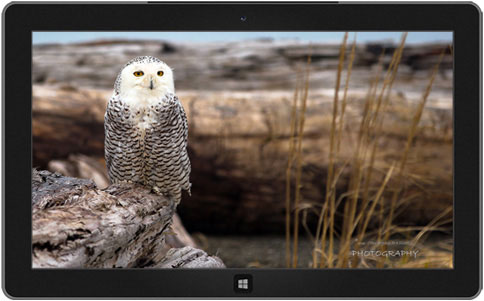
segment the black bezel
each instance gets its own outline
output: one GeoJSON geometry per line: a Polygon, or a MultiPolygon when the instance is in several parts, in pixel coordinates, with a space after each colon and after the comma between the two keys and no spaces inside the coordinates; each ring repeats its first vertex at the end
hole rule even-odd
{"type": "Polygon", "coordinates": [[[4,30],[3,35],[3,118],[4,122],[3,243],[3,288],[5,293],[13,297],[250,297],[471,297],[479,293],[481,286],[481,130],[481,11],[471,3],[409,3],[405,4],[353,3],[344,4],[330,3],[177,3],[101,4],[85,3],[59,4],[39,3],[14,3],[7,6],[3,13],[4,30]],[[454,115],[455,136],[454,171],[455,178],[454,227],[455,245],[454,269],[429,270],[403,269],[381,270],[241,269],[207,270],[66,270],[62,269],[36,270],[31,268],[31,92],[31,31],[150,31],[338,31],[454,31],[455,74],[454,115]],[[249,294],[236,294],[232,288],[235,274],[249,274],[253,276],[253,291],[249,294]],[[241,16],[248,16],[245,22],[240,21],[241,16]]]}

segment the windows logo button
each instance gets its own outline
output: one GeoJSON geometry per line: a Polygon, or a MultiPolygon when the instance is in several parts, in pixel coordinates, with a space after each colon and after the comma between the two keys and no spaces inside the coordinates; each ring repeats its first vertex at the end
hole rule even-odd
{"type": "Polygon", "coordinates": [[[252,290],[252,276],[247,274],[242,275],[242,274],[238,275],[234,275],[234,291],[237,293],[250,293],[252,290]]]}

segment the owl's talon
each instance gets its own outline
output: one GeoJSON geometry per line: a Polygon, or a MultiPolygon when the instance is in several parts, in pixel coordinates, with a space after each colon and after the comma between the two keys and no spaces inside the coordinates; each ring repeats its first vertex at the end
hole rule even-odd
{"type": "Polygon", "coordinates": [[[152,186],[152,191],[156,194],[160,196],[163,196],[163,194],[160,189],[159,187],[154,186],[153,188],[152,186]]]}

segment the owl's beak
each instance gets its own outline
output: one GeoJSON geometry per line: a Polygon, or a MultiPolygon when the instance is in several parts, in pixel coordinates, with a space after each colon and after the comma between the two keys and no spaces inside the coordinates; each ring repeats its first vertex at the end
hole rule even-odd
{"type": "Polygon", "coordinates": [[[152,91],[154,87],[153,83],[153,80],[151,77],[150,82],[150,88],[152,91]]]}

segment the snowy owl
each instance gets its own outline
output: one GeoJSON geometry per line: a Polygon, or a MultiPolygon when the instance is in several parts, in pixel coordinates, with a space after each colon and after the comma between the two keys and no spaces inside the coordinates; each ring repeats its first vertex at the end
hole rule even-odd
{"type": "Polygon", "coordinates": [[[105,115],[105,157],[109,178],[112,183],[127,182],[141,184],[152,189],[155,193],[164,195],[174,200],[177,205],[181,201],[181,190],[190,191],[191,184],[189,180],[191,168],[187,150],[187,143],[188,129],[187,118],[183,107],[175,93],[173,73],[171,68],[159,59],[149,56],[142,56],[133,59],[127,63],[119,73],[115,82],[113,94],[108,103],[105,115]]]}

